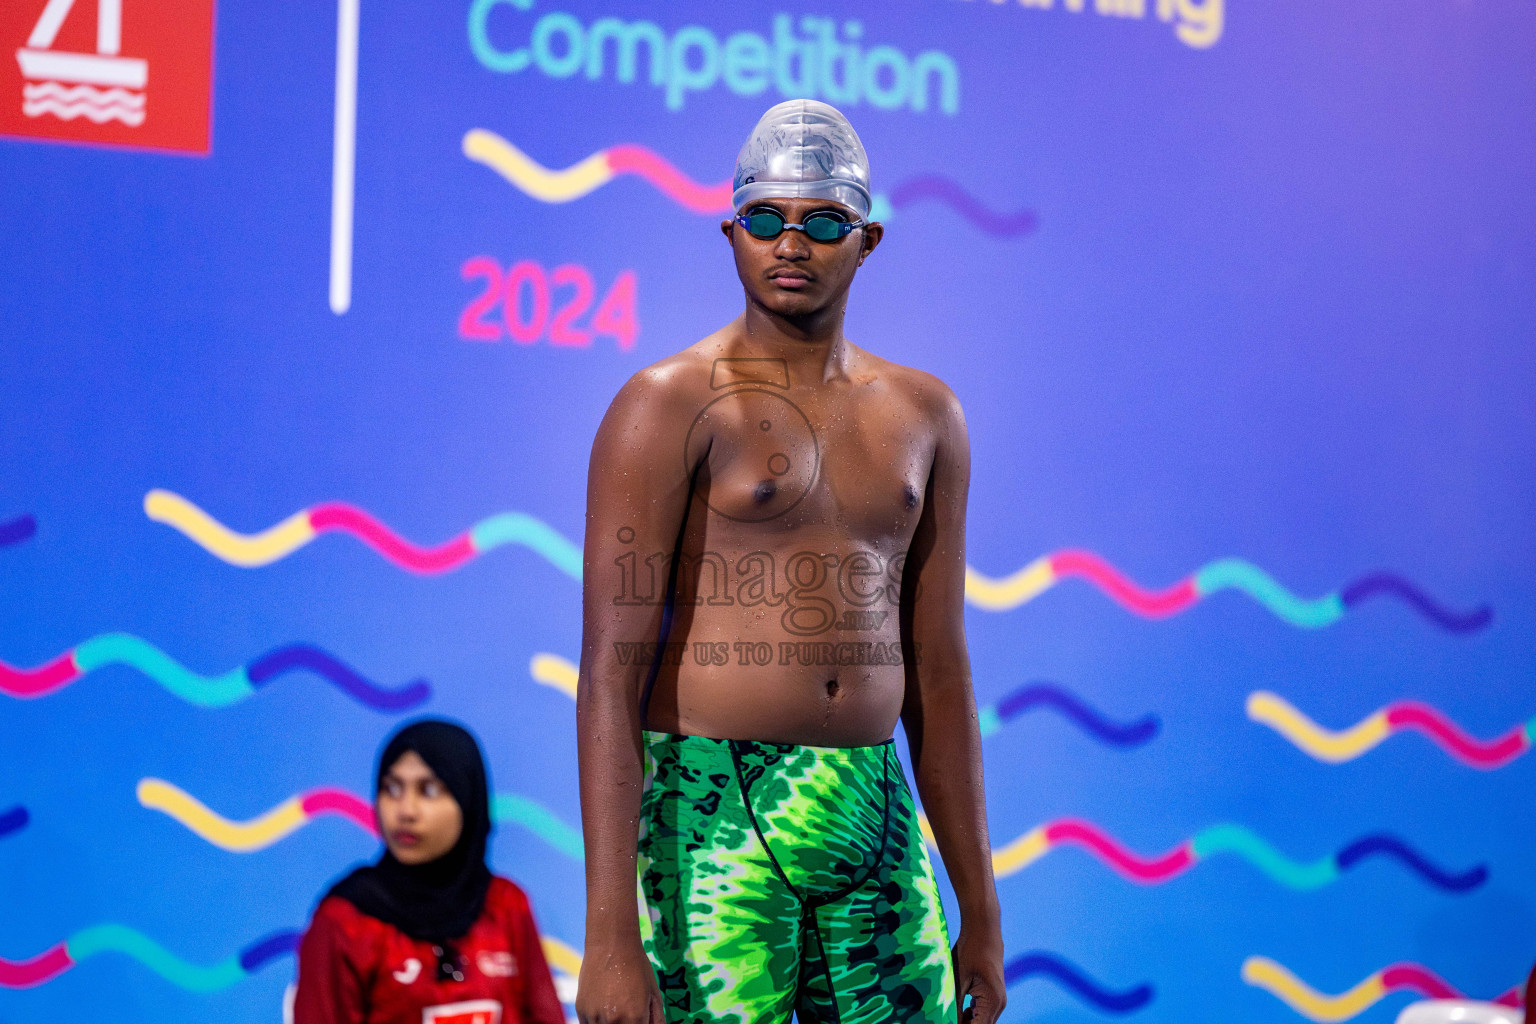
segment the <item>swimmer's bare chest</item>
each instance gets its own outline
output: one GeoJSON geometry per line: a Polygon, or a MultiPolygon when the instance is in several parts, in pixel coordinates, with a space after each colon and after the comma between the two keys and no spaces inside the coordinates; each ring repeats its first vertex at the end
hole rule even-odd
{"type": "Polygon", "coordinates": [[[889,739],[901,712],[910,647],[903,644],[901,602],[906,553],[922,516],[935,445],[932,430],[912,392],[897,380],[875,378],[801,389],[749,386],[703,396],[688,447],[694,472],[687,518],[677,549],[669,553],[634,553],[634,593],[672,593],[674,609],[666,646],[650,653],[660,663],[647,711],[647,727],[689,734],[831,746],[861,746],[889,739]]]}

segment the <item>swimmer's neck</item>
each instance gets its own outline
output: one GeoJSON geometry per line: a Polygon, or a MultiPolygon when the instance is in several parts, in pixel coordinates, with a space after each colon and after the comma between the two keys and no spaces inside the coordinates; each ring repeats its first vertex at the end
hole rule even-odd
{"type": "Polygon", "coordinates": [[[852,354],[843,332],[845,308],[841,302],[803,317],[791,317],[776,313],[749,299],[744,313],[727,328],[727,346],[731,355],[782,358],[788,363],[792,382],[822,382],[842,377],[852,354]]]}

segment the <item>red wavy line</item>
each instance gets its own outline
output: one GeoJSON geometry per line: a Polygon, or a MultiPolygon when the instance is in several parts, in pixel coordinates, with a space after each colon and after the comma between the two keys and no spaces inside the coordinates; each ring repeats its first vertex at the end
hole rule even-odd
{"type": "Polygon", "coordinates": [[[311,791],[301,798],[301,807],[304,813],[311,818],[327,813],[343,816],[376,836],[378,832],[372,808],[355,795],[339,789],[324,788],[311,791]]]}
{"type": "Polygon", "coordinates": [[[1188,578],[1161,591],[1151,591],[1125,576],[1107,561],[1091,551],[1072,549],[1057,552],[1049,556],[1050,569],[1057,578],[1076,576],[1085,578],[1097,585],[1110,596],[1138,614],[1151,618],[1164,618],[1185,610],[1194,604],[1198,598],[1193,579],[1188,578]]]}
{"type": "Polygon", "coordinates": [[[1165,881],[1189,869],[1196,862],[1190,843],[1186,841],[1168,853],[1156,858],[1146,858],[1121,846],[1091,823],[1078,819],[1062,819],[1047,825],[1045,835],[1050,844],[1074,843],[1087,848],[1099,856],[1123,875],[1135,881],[1146,884],[1165,881]]]}
{"type": "Polygon", "coordinates": [[[1407,962],[1390,965],[1380,972],[1383,986],[1389,990],[1411,989],[1431,998],[1440,999],[1461,999],[1466,997],[1433,972],[1416,963],[1407,962]]]}
{"type": "Polygon", "coordinates": [[[324,503],[309,510],[310,525],[317,533],[335,530],[351,533],[400,566],[417,572],[429,574],[443,572],[459,566],[475,555],[468,532],[434,548],[424,548],[402,538],[364,511],[344,503],[324,503]]]}
{"type": "Polygon", "coordinates": [[[16,669],[0,661],[0,691],[13,697],[28,698],[43,696],[77,679],[80,673],[73,661],[73,650],[64,653],[44,665],[31,669],[16,669]]]}
{"type": "MultiPolygon", "coordinates": [[[[1464,999],[1469,998],[1432,971],[1419,964],[1411,962],[1403,962],[1388,966],[1379,972],[1383,986],[1389,991],[1408,989],[1434,999],[1464,999]]],[[[1497,1004],[1517,1008],[1523,1005],[1523,986],[1516,985],[1492,1001],[1497,1004]]]]}
{"type": "Polygon", "coordinates": [[[606,161],[613,174],[633,174],[643,177],[674,200],[697,214],[730,213],[732,191],[730,181],[708,187],[696,183],[661,156],[645,147],[633,144],[618,144],[606,150],[606,161]]]}
{"type": "Polygon", "coordinates": [[[1529,747],[1523,726],[1517,726],[1509,732],[1493,740],[1483,741],[1462,731],[1459,726],[1434,707],[1419,702],[1405,701],[1391,705],[1387,710],[1387,723],[1395,728],[1417,730],[1429,736],[1461,760],[1476,767],[1488,769],[1500,767],[1524,753],[1529,747]]]}
{"type": "Polygon", "coordinates": [[[15,962],[0,958],[0,987],[16,989],[35,986],[46,982],[75,964],[68,953],[66,943],[62,943],[29,960],[15,962]]]}

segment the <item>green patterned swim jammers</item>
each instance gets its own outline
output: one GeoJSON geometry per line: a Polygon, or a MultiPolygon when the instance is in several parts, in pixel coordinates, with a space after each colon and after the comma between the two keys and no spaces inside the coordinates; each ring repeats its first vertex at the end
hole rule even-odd
{"type": "Polygon", "coordinates": [[[794,1012],[802,1023],[853,1024],[900,1021],[952,1024],[956,1019],[953,973],[946,923],[907,781],[891,741],[871,747],[835,748],[704,738],[647,731],[639,852],[642,937],[657,974],[668,1024],[780,1024],[794,1012]]]}

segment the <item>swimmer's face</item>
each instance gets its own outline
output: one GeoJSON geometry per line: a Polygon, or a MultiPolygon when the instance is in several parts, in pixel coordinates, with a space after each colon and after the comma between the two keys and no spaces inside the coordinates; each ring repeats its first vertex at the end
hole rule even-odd
{"type": "MultiPolygon", "coordinates": [[[[721,222],[721,228],[733,250],[738,275],[750,299],[774,313],[788,317],[803,317],[842,305],[860,263],[880,241],[884,229],[878,222],[858,228],[834,242],[820,242],[807,237],[806,232],[786,229],[773,239],[759,239],[731,219],[721,222]]],[[[806,216],[818,210],[835,211],[851,222],[860,219],[851,208],[829,200],[805,198],[766,198],[750,203],[739,212],[746,213],[762,208],[772,208],[789,223],[803,223],[806,216]]]]}
{"type": "Polygon", "coordinates": [[[384,773],[376,800],[376,808],[385,843],[398,862],[409,865],[424,864],[444,855],[454,847],[462,831],[462,811],[456,800],[416,751],[407,751],[384,773]]]}

